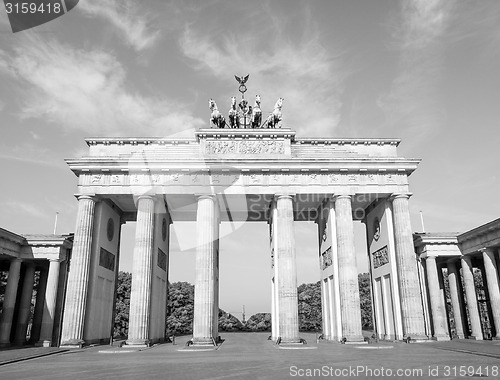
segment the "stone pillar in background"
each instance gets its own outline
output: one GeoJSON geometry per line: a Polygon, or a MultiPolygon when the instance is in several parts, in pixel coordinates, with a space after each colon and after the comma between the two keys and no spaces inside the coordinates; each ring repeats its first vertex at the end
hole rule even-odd
{"type": "Polygon", "coordinates": [[[346,338],[348,342],[363,342],[361,320],[360,301],[356,260],[354,241],[354,229],[352,215],[351,195],[339,195],[334,197],[336,228],[338,268],[340,291],[340,297],[342,328],[342,338],[346,338]]]}
{"type": "Polygon", "coordinates": [[[154,241],[154,222],[155,200],[152,196],[146,195],[138,196],[137,205],[137,216],[135,240],[135,244],[133,258],[133,267],[131,291],[128,338],[125,344],[142,347],[149,345],[149,331],[150,315],[151,293],[151,278],[154,241]]]}
{"type": "Polygon", "coordinates": [[[19,281],[20,277],[21,261],[20,259],[14,259],[10,264],[7,285],[5,291],[2,313],[0,317],[0,346],[5,346],[10,344],[10,337],[17,294],[19,281]]]}
{"type": "Polygon", "coordinates": [[[477,298],[474,281],[472,262],[471,256],[462,256],[461,260],[463,281],[464,281],[464,286],[467,299],[467,309],[468,309],[471,327],[471,334],[470,338],[478,340],[482,340],[483,338],[482,329],[478,307],[477,302],[477,298]]]}
{"type": "Polygon", "coordinates": [[[491,248],[485,248],[482,252],[486,277],[487,286],[490,300],[490,305],[493,318],[494,325],[496,330],[496,335],[493,339],[500,339],[500,288],[498,274],[498,270],[495,258],[495,249],[491,248]]]}
{"type": "Polygon", "coordinates": [[[83,338],[88,286],[93,232],[95,206],[96,202],[94,198],[90,196],[80,196],[78,199],[78,212],[72,252],[72,256],[67,284],[67,289],[65,301],[62,331],[61,334],[61,346],[80,347],[84,344],[83,338]]]}
{"type": "Polygon", "coordinates": [[[219,235],[218,214],[218,205],[216,195],[202,195],[198,197],[196,235],[197,240],[196,255],[196,273],[194,303],[193,342],[196,345],[213,345],[216,338],[213,334],[214,330],[214,320],[219,318],[216,314],[214,306],[216,302],[215,292],[216,288],[215,270],[217,255],[217,245],[219,235]]]}
{"type": "Polygon", "coordinates": [[[277,259],[278,283],[279,332],[281,339],[281,343],[300,343],[299,333],[298,310],[297,285],[296,262],[295,242],[293,208],[293,195],[275,195],[276,209],[276,220],[274,226],[276,229],[276,246],[275,254],[277,259]]]}
{"type": "Polygon", "coordinates": [[[447,318],[444,300],[444,295],[440,287],[439,269],[436,262],[436,257],[432,256],[428,256],[426,259],[426,267],[427,281],[432,314],[432,322],[434,333],[433,339],[438,340],[449,340],[447,325],[447,318]]]}
{"type": "Polygon", "coordinates": [[[55,317],[55,313],[57,297],[59,277],[60,267],[60,263],[59,259],[51,259],[49,262],[49,266],[45,298],[45,304],[42,321],[40,338],[37,345],[46,347],[50,347],[52,343],[52,336],[55,317]]]}
{"type": "Polygon", "coordinates": [[[39,272],[39,282],[38,284],[34,311],[33,320],[30,337],[30,343],[37,343],[40,337],[42,321],[43,317],[45,300],[45,296],[47,281],[48,271],[42,268],[39,272]]]}
{"type": "Polygon", "coordinates": [[[17,345],[24,345],[26,342],[27,329],[30,316],[31,308],[31,303],[34,285],[35,267],[33,263],[27,263],[26,266],[21,296],[19,306],[19,311],[17,319],[14,342],[17,345]]]}
{"type": "Polygon", "coordinates": [[[459,339],[465,338],[465,332],[468,328],[465,324],[462,294],[460,275],[459,271],[457,267],[457,262],[452,261],[448,261],[447,265],[448,271],[448,279],[450,291],[450,296],[453,309],[453,313],[455,322],[455,327],[456,333],[459,339]]]}
{"type": "Polygon", "coordinates": [[[409,196],[406,194],[399,194],[392,197],[393,216],[396,258],[399,278],[403,328],[405,337],[413,339],[427,339],[425,332],[425,326],[421,294],[420,293],[413,239],[408,202],[409,196]]]}

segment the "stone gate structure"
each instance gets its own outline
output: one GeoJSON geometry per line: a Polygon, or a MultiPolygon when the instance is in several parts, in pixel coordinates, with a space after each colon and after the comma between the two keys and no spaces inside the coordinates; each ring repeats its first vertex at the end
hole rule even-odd
{"type": "Polygon", "coordinates": [[[67,288],[61,339],[61,345],[79,345],[109,340],[114,304],[114,293],[119,257],[120,226],[127,221],[136,221],[128,345],[147,345],[164,339],[170,224],[179,221],[196,221],[196,275],[193,344],[211,346],[217,339],[218,297],[219,223],[238,221],[260,221],[269,223],[272,294],[272,338],[283,343],[299,343],[294,221],[317,221],[319,234],[319,263],[321,271],[324,335],[327,340],[362,341],[353,226],[355,219],[366,223],[378,334],[383,338],[425,338],[424,316],[410,225],[408,176],[416,169],[419,160],[402,158],[397,155],[398,139],[364,139],[298,138],[292,129],[200,129],[192,139],[155,138],[88,138],[89,155],[66,161],[78,178],[78,215],[67,288]]]}

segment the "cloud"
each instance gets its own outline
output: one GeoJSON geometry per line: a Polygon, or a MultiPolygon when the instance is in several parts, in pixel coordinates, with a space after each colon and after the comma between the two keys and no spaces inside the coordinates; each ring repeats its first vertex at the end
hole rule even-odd
{"type": "Polygon", "coordinates": [[[101,50],[91,50],[75,49],[54,40],[45,41],[32,35],[30,39],[26,39],[10,54],[0,51],[0,72],[6,73],[20,82],[24,91],[24,102],[21,106],[21,117],[41,119],[51,122],[68,129],[77,129],[92,133],[106,133],[110,135],[124,135],[136,133],[139,127],[143,135],[163,135],[199,126],[204,122],[192,116],[186,106],[165,98],[149,97],[130,91],[126,86],[127,72],[114,56],[101,50]]]}
{"type": "Polygon", "coordinates": [[[12,146],[10,145],[0,144],[0,159],[15,161],[58,168],[67,171],[67,167],[62,159],[56,155],[51,150],[42,147],[38,144],[25,142],[21,144],[12,146]]]}
{"type": "Polygon", "coordinates": [[[150,24],[154,24],[154,17],[149,13],[144,11],[144,7],[137,2],[129,0],[85,0],[78,3],[78,9],[88,16],[103,18],[108,21],[114,26],[121,37],[124,38],[126,43],[138,51],[150,48],[159,40],[160,34],[159,30],[153,30],[150,24]]]}
{"type": "MultiPolygon", "coordinates": [[[[251,29],[247,29],[243,26],[237,29],[226,29],[223,35],[218,30],[198,30],[196,24],[186,26],[179,42],[182,51],[195,69],[208,75],[226,79],[232,74],[243,75],[250,73],[248,98],[253,98],[256,88],[262,97],[262,106],[265,117],[271,111],[278,97],[284,97],[283,114],[284,126],[301,130],[302,134],[331,135],[339,124],[341,106],[340,95],[343,89],[344,80],[349,73],[341,67],[341,57],[343,52],[338,48],[333,54],[323,46],[320,33],[306,11],[293,27],[293,35],[290,34],[290,27],[269,12],[263,18],[261,12],[258,17],[248,17],[254,21],[251,29]]],[[[236,94],[226,94],[227,99],[236,94]]]]}
{"type": "Polygon", "coordinates": [[[2,202],[2,207],[8,211],[18,214],[25,215],[41,219],[46,219],[47,215],[41,208],[35,205],[25,202],[10,201],[2,202]]]}
{"type": "Polygon", "coordinates": [[[395,48],[400,51],[398,75],[393,81],[389,90],[379,98],[378,104],[385,112],[387,123],[386,128],[397,130],[399,135],[411,136],[414,142],[436,131],[446,121],[446,113],[439,105],[440,95],[439,91],[444,61],[443,39],[446,33],[453,15],[453,8],[454,2],[435,0],[413,0],[402,3],[400,23],[394,28],[392,36],[395,48]]]}

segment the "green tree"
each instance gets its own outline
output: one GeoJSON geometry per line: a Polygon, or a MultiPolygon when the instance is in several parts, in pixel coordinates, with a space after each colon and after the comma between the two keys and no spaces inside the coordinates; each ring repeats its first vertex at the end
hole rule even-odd
{"type": "Polygon", "coordinates": [[[372,312],[371,287],[371,281],[369,273],[358,273],[358,280],[360,300],[361,318],[362,328],[369,330],[373,329],[372,312]]]}
{"type": "Polygon", "coordinates": [[[302,331],[320,331],[322,327],[321,291],[320,281],[315,283],[303,284],[298,287],[298,303],[299,325],[299,329],[302,331]]]}
{"type": "Polygon", "coordinates": [[[115,314],[114,325],[114,337],[126,337],[128,334],[129,312],[130,306],[130,301],[131,285],[132,277],[131,273],[120,271],[118,275],[117,291],[116,300],[115,314]]]}

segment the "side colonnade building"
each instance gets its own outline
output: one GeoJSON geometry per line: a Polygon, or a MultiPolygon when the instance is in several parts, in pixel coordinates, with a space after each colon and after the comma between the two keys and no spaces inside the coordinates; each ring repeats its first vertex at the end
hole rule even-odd
{"type": "Polygon", "coordinates": [[[2,301],[2,311],[0,317],[0,347],[15,345],[33,344],[48,347],[59,344],[61,326],[67,277],[73,240],[73,235],[19,235],[0,228],[0,270],[8,274],[7,281],[2,301]],[[37,281],[35,290],[35,276],[37,281]],[[32,313],[32,304],[35,308],[32,313]]]}
{"type": "Polygon", "coordinates": [[[500,287],[499,276],[500,256],[500,218],[461,234],[455,233],[414,233],[414,241],[419,264],[419,272],[426,301],[424,308],[429,323],[426,327],[436,340],[448,340],[452,338],[463,338],[480,340],[487,339],[500,339],[500,287]]]}

